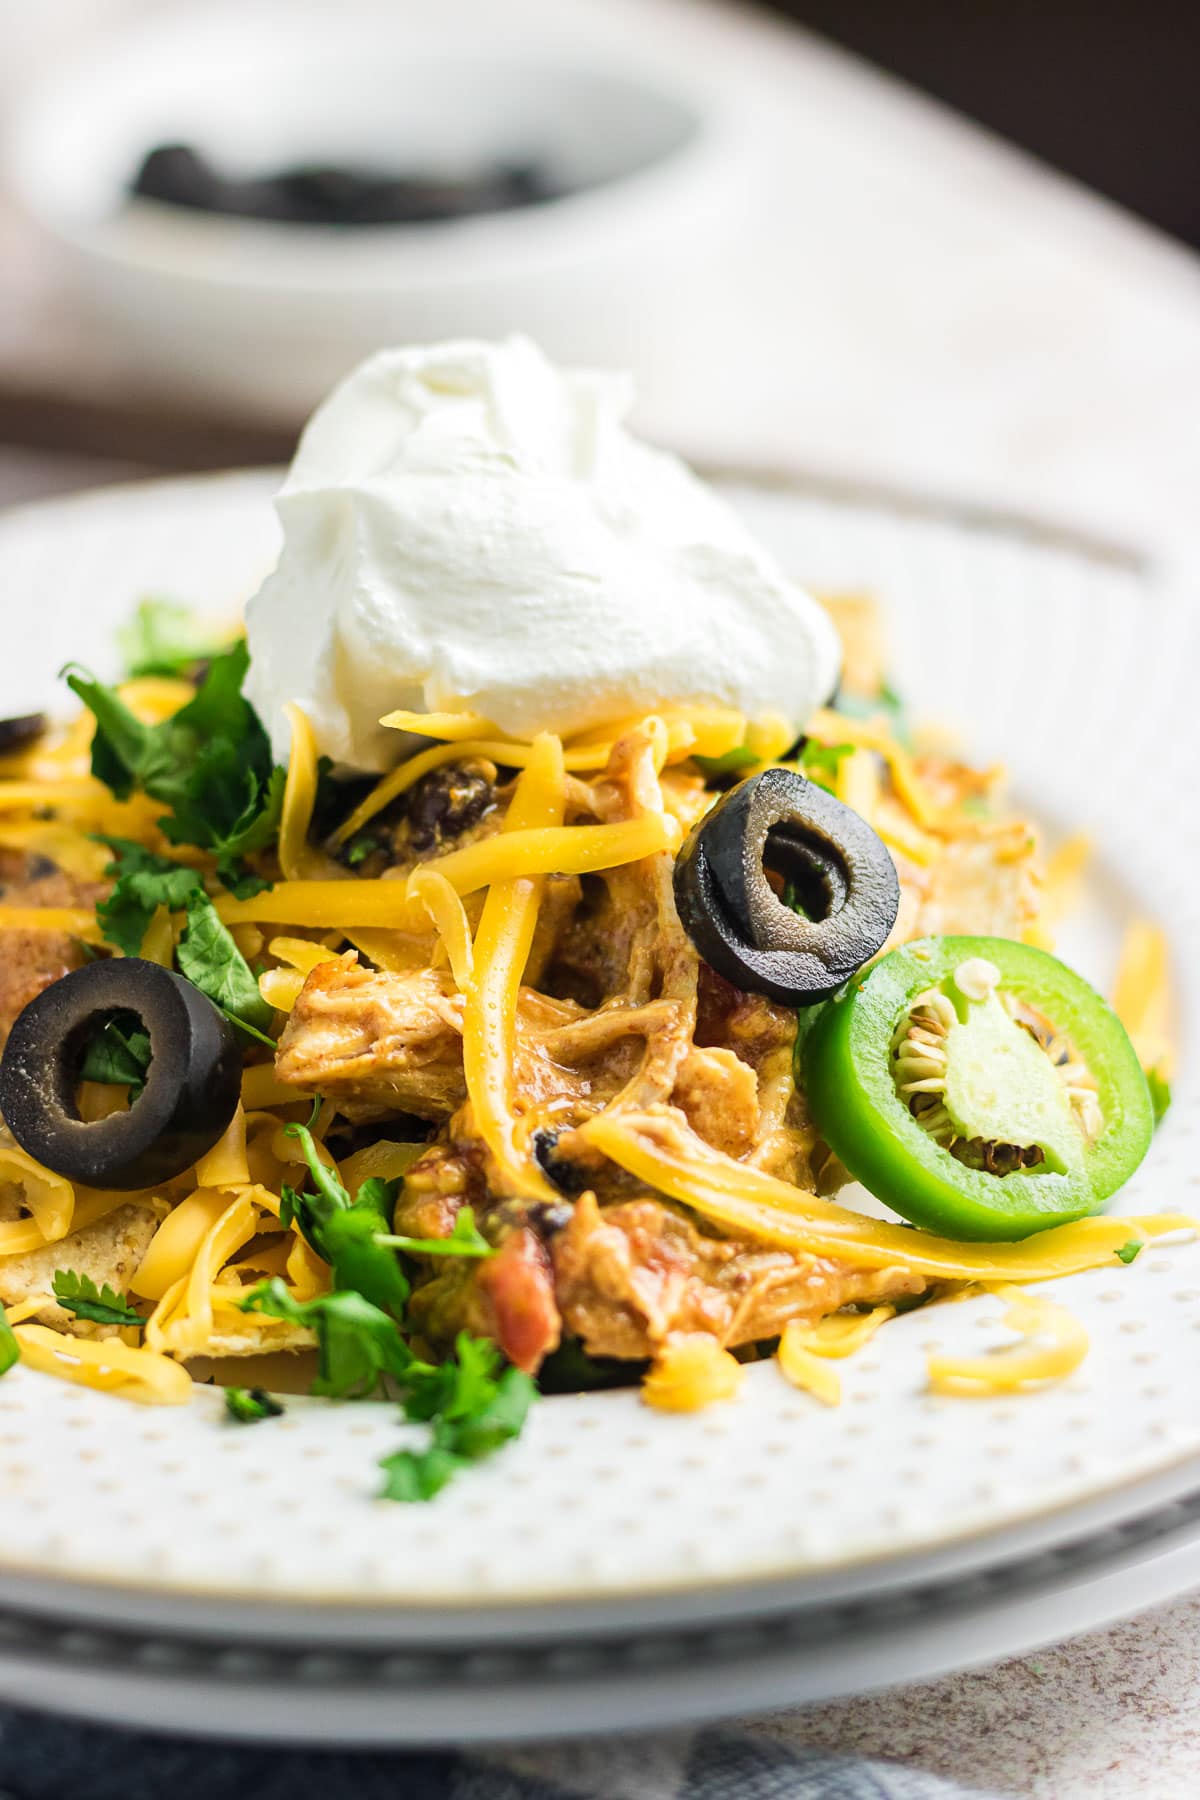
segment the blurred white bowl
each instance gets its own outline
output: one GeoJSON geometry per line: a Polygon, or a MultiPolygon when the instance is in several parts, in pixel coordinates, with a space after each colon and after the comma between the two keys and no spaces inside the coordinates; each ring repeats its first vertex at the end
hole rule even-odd
{"type": "Polygon", "coordinates": [[[738,158],[735,135],[711,99],[685,94],[655,72],[573,53],[521,48],[519,33],[481,42],[478,32],[438,41],[396,7],[369,0],[214,0],[133,22],[81,64],[58,73],[26,100],[8,137],[6,176],[24,209],[64,247],[82,299],[150,375],[207,395],[288,412],[311,405],[359,357],[387,342],[525,330],[559,357],[636,362],[670,337],[672,317],[718,248],[738,158]],[[259,223],[127,199],[128,186],[148,148],[191,141],[234,174],[264,173],[294,162],[345,160],[404,171],[470,168],[494,160],[537,160],[572,190],[561,198],[504,213],[444,223],[347,229],[259,223]]]}

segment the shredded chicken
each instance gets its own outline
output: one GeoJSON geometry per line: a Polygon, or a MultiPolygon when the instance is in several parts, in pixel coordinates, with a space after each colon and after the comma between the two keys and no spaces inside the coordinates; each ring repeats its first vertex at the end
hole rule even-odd
{"type": "MultiPolygon", "coordinates": [[[[0,1048],[6,1040],[16,1017],[31,1000],[64,975],[83,964],[86,955],[81,943],[65,934],[18,929],[0,931],[0,1048]]],[[[78,880],[44,857],[0,848],[0,902],[9,907],[91,907],[103,891],[102,885],[78,880]]]]}
{"type": "MultiPolygon", "coordinates": [[[[581,879],[550,878],[518,1008],[513,1088],[521,1129],[561,1203],[515,1199],[475,1129],[462,1072],[462,1000],[448,971],[433,967],[398,975],[362,967],[352,954],[314,970],[299,998],[279,1046],[277,1074],[298,1089],[331,1098],[352,1121],[413,1113],[437,1126],[434,1142],[406,1177],[395,1228],[421,1238],[449,1235],[460,1207],[469,1204],[498,1254],[487,1260],[429,1259],[410,1302],[412,1326],[435,1348],[446,1348],[461,1328],[492,1336],[517,1366],[534,1371],[567,1335],[595,1356],[645,1360],[673,1334],[706,1332],[727,1347],[776,1337],[788,1319],[816,1319],[842,1307],[920,1295],[927,1284],[900,1269],[874,1271],[711,1234],[604,1159],[577,1130],[601,1108],[636,1112],[671,1104],[697,1137],[727,1155],[800,1186],[834,1190],[847,1176],[816,1137],[794,1076],[795,1013],[760,996],[741,992],[701,963],[675,912],[672,857],[663,854],[581,879]]],[[[1023,823],[1006,827],[980,815],[979,826],[938,839],[916,830],[924,861],[897,854],[903,897],[893,943],[927,932],[961,931],[1019,936],[1036,913],[1035,845],[1023,823]]],[[[708,802],[695,774],[657,770],[650,736],[636,730],[616,745],[607,768],[592,780],[569,778],[566,805],[570,821],[612,823],[666,808],[690,824],[708,802]]],[[[993,779],[934,756],[924,762],[938,807],[989,798],[993,779]]],[[[473,831],[499,830],[511,790],[493,787],[473,831]]],[[[472,780],[445,776],[446,792],[473,794],[472,780]]],[[[869,674],[870,643],[864,635],[859,662],[869,674]]],[[[901,800],[886,786],[882,803],[896,809],[901,800]]]]}
{"type": "Polygon", "coordinates": [[[704,1331],[728,1348],[777,1336],[789,1318],[817,1319],[848,1304],[874,1303],[923,1293],[925,1280],[901,1269],[854,1269],[830,1259],[704,1236],[684,1214],[648,1197],[601,1208],[590,1194],[579,1201],[569,1224],[551,1242],[558,1298],[565,1327],[595,1356],[646,1359],[672,1334],[704,1331]]]}

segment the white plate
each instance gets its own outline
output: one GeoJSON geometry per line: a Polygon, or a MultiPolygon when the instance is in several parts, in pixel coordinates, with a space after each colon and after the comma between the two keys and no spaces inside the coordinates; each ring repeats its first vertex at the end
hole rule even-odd
{"type": "MultiPolygon", "coordinates": [[[[1050,1392],[1001,1403],[932,1398],[923,1390],[926,1343],[978,1348],[993,1340],[994,1300],[901,1319],[845,1370],[846,1403],[835,1413],[788,1389],[770,1365],[751,1370],[740,1401],[695,1418],[661,1418],[624,1393],[546,1401],[521,1442],[420,1510],[372,1501],[374,1458],[404,1438],[391,1408],[293,1403],[284,1421],[246,1431],[222,1425],[217,1396],[201,1390],[187,1412],[144,1410],[16,1370],[0,1386],[0,1587],[32,1604],[87,1607],[109,1587],[108,1614],[183,1628],[202,1617],[319,1639],[327,1619],[349,1634],[444,1639],[582,1629],[591,1621],[630,1628],[802,1602],[951,1555],[958,1565],[994,1554],[994,1534],[1070,1519],[1068,1508],[1112,1494],[1115,1514],[1140,1509],[1138,1482],[1177,1473],[1200,1449],[1194,1366],[1200,1342],[1200,1247],[1148,1248],[1136,1263],[1055,1286],[1089,1328],[1093,1352],[1078,1375],[1050,1392]]],[[[1101,984],[1109,980],[1120,924],[1137,909],[1162,917],[1171,931],[1183,1020],[1197,1008],[1197,839],[1189,808],[1200,726],[1194,691],[1200,620],[1127,566],[1009,532],[760,489],[737,498],[794,569],[818,583],[877,587],[891,607],[897,677],[918,708],[961,723],[981,758],[1005,757],[1021,789],[1053,822],[1095,830],[1100,860],[1072,953],[1101,984]]],[[[141,591],[167,591],[219,611],[243,597],[270,561],[275,540],[267,475],[244,475],[115,491],[16,513],[0,523],[0,581],[6,628],[0,711],[25,710],[52,697],[54,668],[68,656],[110,664],[110,631],[141,591]]],[[[1184,1059],[1172,1117],[1120,1207],[1155,1211],[1200,1205],[1190,1152],[1198,1098],[1190,1060],[1184,1059]]]]}
{"type": "Polygon", "coordinates": [[[117,1629],[104,1617],[92,1627],[63,1626],[14,1610],[0,1611],[0,1690],[10,1702],[122,1724],[208,1736],[331,1746],[497,1743],[647,1729],[809,1703],[911,1682],[1029,1651],[1165,1601],[1200,1582],[1200,1492],[1138,1519],[965,1578],[703,1630],[679,1630],[603,1640],[442,1650],[436,1647],[330,1649],[323,1645],[156,1635],[117,1629]]]}

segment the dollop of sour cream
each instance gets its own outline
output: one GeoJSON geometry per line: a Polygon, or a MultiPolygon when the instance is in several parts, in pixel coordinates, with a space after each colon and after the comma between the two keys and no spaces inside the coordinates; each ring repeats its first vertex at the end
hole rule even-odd
{"type": "Polygon", "coordinates": [[[632,387],[625,377],[557,369],[526,339],[498,343],[458,342],[378,353],[352,373],[313,414],[276,503],[284,540],[277,567],[248,606],[249,696],[269,728],[277,756],[285,762],[291,735],[282,708],[294,700],[310,717],[320,750],[340,764],[377,772],[396,763],[413,741],[378,723],[391,710],[475,712],[513,737],[546,730],[565,735],[672,703],[728,706],[754,719],[781,717],[798,731],[836,685],[840,656],[834,629],[821,607],[785,575],[732,511],[677,458],[639,442],[624,426],[632,387]]]}

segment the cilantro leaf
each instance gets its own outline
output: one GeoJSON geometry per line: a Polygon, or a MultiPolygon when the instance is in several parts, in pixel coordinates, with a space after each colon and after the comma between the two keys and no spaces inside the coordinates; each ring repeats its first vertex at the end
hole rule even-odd
{"type": "Polygon", "coordinates": [[[500,1355],[492,1343],[463,1332],[457,1338],[455,1360],[434,1367],[414,1365],[407,1378],[403,1407],[407,1419],[431,1424],[429,1442],[423,1450],[402,1449],[380,1460],[385,1480],[380,1497],[408,1503],[431,1499],[462,1469],[489,1456],[520,1434],[536,1392],[532,1378],[513,1367],[502,1367],[500,1355]]]}
{"type": "Polygon", "coordinates": [[[388,1315],[401,1319],[410,1289],[395,1253],[388,1243],[400,1181],[375,1178],[364,1181],[353,1201],[336,1172],[322,1164],[310,1128],[293,1123],[284,1129],[300,1142],[316,1192],[312,1194],[286,1189],[280,1216],[285,1227],[294,1221],[312,1247],[331,1267],[335,1288],[355,1290],[388,1315]]]}
{"type": "Polygon", "coordinates": [[[380,1459],[379,1466],[384,1474],[384,1483],[379,1492],[379,1498],[402,1503],[419,1503],[433,1500],[464,1466],[463,1461],[450,1449],[433,1442],[425,1451],[402,1449],[380,1459]]]}
{"type": "Polygon", "coordinates": [[[53,1293],[61,1306],[78,1318],[105,1325],[132,1326],[141,1327],[146,1321],[126,1299],[106,1284],[100,1289],[90,1276],[60,1269],[53,1277],[53,1293]]]}
{"type": "Polygon", "coordinates": [[[187,895],[187,928],[176,949],[180,971],[246,1033],[274,1048],[274,1040],[267,1035],[274,1015],[272,1006],[262,997],[256,978],[208,896],[199,888],[187,895]]]}
{"type": "Polygon", "coordinates": [[[757,765],[760,760],[746,744],[739,744],[717,757],[696,756],[692,759],[708,781],[730,776],[757,765]]]}
{"type": "Polygon", "coordinates": [[[870,697],[839,691],[832,704],[832,710],[848,718],[870,720],[885,716],[896,739],[905,746],[910,743],[911,734],[902,700],[892,686],[885,680],[876,695],[870,697]]]}
{"type": "Polygon", "coordinates": [[[227,646],[227,640],[221,643],[199,623],[190,608],[159,598],[147,598],[140,603],[130,623],[117,633],[118,643],[130,679],[152,676],[171,678],[182,675],[220,654],[227,646]]]}
{"type": "Polygon", "coordinates": [[[130,957],[140,952],[145,933],[159,904],[175,912],[186,906],[189,894],[204,887],[200,872],[154,854],[135,842],[113,837],[98,837],[114,854],[104,873],[116,880],[110,896],[97,904],[96,911],[105,939],[130,957]]]}
{"type": "Polygon", "coordinates": [[[351,841],[344,854],[344,861],[350,867],[357,867],[383,846],[379,838],[366,834],[360,834],[351,841]]]}
{"type": "Polygon", "coordinates": [[[318,1342],[318,1373],[312,1393],[331,1398],[365,1398],[377,1391],[384,1376],[404,1377],[414,1361],[395,1320],[356,1291],[336,1291],[305,1302],[297,1301],[277,1276],[258,1286],[239,1303],[241,1311],[262,1313],[315,1331],[318,1342]]]}
{"type": "Polygon", "coordinates": [[[88,1041],[80,1068],[80,1079],[108,1085],[128,1087],[130,1105],[141,1095],[152,1058],[151,1042],[136,1014],[127,1012],[110,1015],[88,1041]]]}
{"type": "Polygon", "coordinates": [[[1142,1242],[1138,1240],[1131,1240],[1115,1251],[1115,1255],[1122,1263],[1128,1265],[1134,1261],[1144,1247],[1142,1242]]]}
{"type": "Polygon", "coordinates": [[[159,824],[170,843],[194,845],[214,855],[221,878],[230,886],[246,878],[241,859],[272,844],[277,835],[286,773],[274,765],[265,729],[241,691],[250,656],[243,640],[212,659],[205,679],[194,698],[173,716],[153,726],[139,721],[116,692],[77,667],[67,666],[68,685],[97,718],[92,755],[92,772],[122,800],[140,789],[169,809],[159,824]]]}
{"type": "Polygon", "coordinates": [[[464,1206],[458,1211],[450,1237],[438,1239],[423,1239],[391,1234],[379,1237],[376,1241],[409,1254],[474,1258],[486,1258],[495,1254],[495,1250],[478,1230],[472,1207],[464,1206]]]}
{"type": "Polygon", "coordinates": [[[262,1388],[228,1387],[225,1391],[225,1406],[227,1416],[232,1420],[242,1424],[258,1422],[267,1418],[282,1416],[285,1410],[284,1406],[262,1388]]]}
{"type": "Polygon", "coordinates": [[[7,1373],[20,1359],[20,1347],[6,1314],[4,1307],[0,1304],[0,1375],[7,1373]]]}
{"type": "Polygon", "coordinates": [[[1151,1098],[1156,1128],[1161,1123],[1172,1103],[1172,1088],[1159,1066],[1145,1071],[1151,1098]]]}
{"type": "Polygon", "coordinates": [[[838,773],[843,759],[853,753],[854,746],[847,743],[826,746],[808,738],[799,753],[798,764],[800,772],[810,780],[830,793],[835,792],[838,773]]]}

